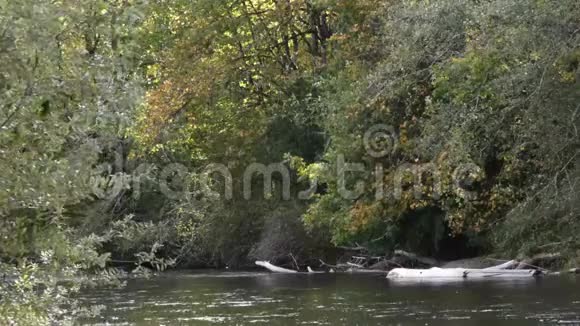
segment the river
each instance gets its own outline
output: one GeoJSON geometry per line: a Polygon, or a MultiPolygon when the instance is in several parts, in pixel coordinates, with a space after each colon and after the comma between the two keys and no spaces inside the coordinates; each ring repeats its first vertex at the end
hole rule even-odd
{"type": "Polygon", "coordinates": [[[520,325],[555,324],[580,325],[580,279],[573,276],[549,277],[541,279],[440,282],[436,283],[406,283],[389,281],[382,275],[335,274],[291,275],[260,273],[213,272],[208,273],[168,273],[156,278],[129,280],[127,286],[121,289],[94,289],[83,292],[81,299],[85,305],[106,305],[100,317],[82,321],[86,325],[310,325],[520,325]]]}

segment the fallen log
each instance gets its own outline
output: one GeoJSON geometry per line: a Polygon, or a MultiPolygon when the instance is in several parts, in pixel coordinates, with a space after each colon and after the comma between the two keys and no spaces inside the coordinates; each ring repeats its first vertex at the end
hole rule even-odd
{"type": "Polygon", "coordinates": [[[347,273],[358,273],[365,274],[363,273],[378,274],[384,274],[385,272],[384,270],[368,269],[349,268],[349,269],[346,270],[347,273]]]}
{"type": "Polygon", "coordinates": [[[532,257],[528,259],[522,261],[516,269],[529,269],[530,267],[538,269],[543,269],[547,267],[552,267],[563,261],[563,256],[559,253],[542,253],[544,254],[539,254],[532,257]]]}
{"type": "Polygon", "coordinates": [[[275,273],[298,273],[298,271],[284,268],[277,266],[265,261],[256,261],[255,264],[259,266],[263,267],[275,273]]]}
{"type": "Polygon", "coordinates": [[[456,268],[439,268],[435,267],[428,269],[416,269],[396,268],[392,270],[387,274],[387,278],[392,279],[447,279],[468,278],[472,279],[485,278],[510,278],[531,277],[541,275],[544,273],[539,270],[533,270],[511,269],[519,264],[517,261],[513,260],[502,264],[482,269],[456,268]]]}
{"type": "Polygon", "coordinates": [[[325,273],[324,271],[317,271],[311,270],[313,269],[309,266],[307,266],[307,269],[308,273],[312,274],[316,274],[325,273]]]}
{"type": "Polygon", "coordinates": [[[326,266],[332,269],[337,269],[341,268],[340,266],[336,265],[327,264],[327,263],[320,259],[319,260],[320,264],[321,262],[321,266],[326,266]]]}
{"type": "Polygon", "coordinates": [[[351,267],[359,269],[364,269],[364,266],[359,264],[348,262],[346,264],[351,267]]]}
{"type": "Polygon", "coordinates": [[[457,268],[443,269],[435,267],[428,269],[413,269],[397,268],[392,270],[387,274],[387,278],[392,279],[459,279],[463,278],[468,279],[495,278],[526,278],[541,275],[542,271],[532,270],[516,270],[494,269],[471,269],[457,268]]]}
{"type": "Polygon", "coordinates": [[[512,260],[505,263],[498,265],[485,268],[483,269],[486,270],[490,270],[501,269],[499,270],[513,269],[519,266],[520,263],[516,260],[512,260]]]}
{"type": "Polygon", "coordinates": [[[345,271],[351,268],[351,266],[347,264],[340,264],[334,265],[326,263],[320,259],[319,259],[321,266],[325,266],[329,268],[334,271],[345,271]]]}

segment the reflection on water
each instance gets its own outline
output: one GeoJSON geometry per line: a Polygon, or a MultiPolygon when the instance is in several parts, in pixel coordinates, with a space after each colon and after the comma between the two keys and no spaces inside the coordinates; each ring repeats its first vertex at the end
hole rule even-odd
{"type": "Polygon", "coordinates": [[[92,290],[84,294],[82,299],[88,305],[107,305],[100,318],[83,321],[89,325],[212,325],[216,324],[237,325],[409,325],[490,325],[568,324],[580,326],[580,279],[560,277],[511,281],[507,280],[424,283],[395,282],[386,280],[383,275],[315,274],[286,275],[263,273],[225,273],[183,274],[170,274],[148,280],[131,280],[126,288],[119,290],[104,289],[92,290]]]}

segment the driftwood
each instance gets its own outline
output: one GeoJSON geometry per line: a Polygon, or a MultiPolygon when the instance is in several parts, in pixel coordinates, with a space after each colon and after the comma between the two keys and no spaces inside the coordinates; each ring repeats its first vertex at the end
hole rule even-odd
{"type": "MultiPolygon", "coordinates": [[[[443,268],[433,267],[426,269],[393,268],[387,275],[388,279],[418,279],[422,280],[437,279],[450,279],[467,278],[471,279],[486,278],[521,278],[537,276],[547,273],[547,271],[539,268],[533,269],[521,269],[522,263],[515,260],[511,260],[502,264],[485,268],[443,268]]],[[[328,264],[320,260],[321,265],[329,267],[331,272],[337,270],[352,273],[384,273],[384,270],[380,269],[366,268],[361,264],[352,263],[333,265],[328,264]]],[[[396,251],[396,257],[401,257],[417,264],[433,264],[435,260],[418,256],[404,251],[396,251]]],[[[274,265],[266,261],[256,261],[255,264],[265,268],[274,273],[301,273],[299,271],[285,268],[274,265]]],[[[326,273],[323,271],[315,271],[307,265],[307,273],[313,274],[326,273]]],[[[580,269],[571,269],[569,273],[580,273],[580,269]]],[[[388,260],[383,260],[388,265],[398,263],[388,260]]],[[[528,267],[531,265],[525,263],[528,267]]]]}
{"type": "MultiPolygon", "coordinates": [[[[315,271],[309,266],[307,266],[307,272],[301,272],[294,270],[284,268],[277,266],[265,261],[256,261],[255,264],[259,266],[263,267],[274,273],[301,273],[314,274],[327,273],[323,271],[315,271]]],[[[344,271],[351,273],[384,273],[384,270],[361,269],[357,268],[349,268],[344,271]]],[[[334,273],[336,269],[332,268],[329,271],[329,273],[334,273]]],[[[333,265],[323,264],[330,267],[333,265]]],[[[340,266],[334,266],[339,268],[340,266]]]]}
{"type": "Polygon", "coordinates": [[[316,271],[312,270],[310,266],[307,266],[307,269],[308,273],[315,274],[326,273],[323,271],[316,271]]]}
{"type": "Polygon", "coordinates": [[[319,260],[320,264],[321,262],[321,266],[325,266],[327,267],[334,272],[335,271],[344,271],[349,269],[350,267],[349,265],[345,264],[339,264],[335,265],[329,264],[320,259],[319,260]]]}
{"type": "Polygon", "coordinates": [[[513,269],[519,266],[520,263],[516,260],[512,260],[505,263],[495,266],[484,268],[484,270],[489,270],[504,269],[502,270],[509,269],[513,269]]]}
{"type": "Polygon", "coordinates": [[[346,263],[346,264],[351,267],[353,267],[359,269],[364,269],[364,266],[363,265],[349,262],[346,263]]]}
{"type": "Polygon", "coordinates": [[[289,255],[292,259],[297,270],[299,270],[299,266],[295,258],[291,252],[289,255]]]}
{"type": "Polygon", "coordinates": [[[334,264],[329,264],[319,259],[321,266],[324,266],[329,268],[331,273],[332,272],[339,271],[345,272],[349,272],[353,273],[358,272],[366,272],[364,271],[376,272],[380,271],[381,272],[385,272],[379,268],[373,268],[372,266],[368,268],[366,267],[362,264],[358,264],[351,262],[344,263],[333,265],[334,264]]]}
{"type": "Polygon", "coordinates": [[[326,266],[333,269],[338,269],[341,268],[337,265],[335,265],[327,264],[327,263],[320,259],[319,260],[320,264],[321,262],[321,266],[326,266]]]}
{"type": "Polygon", "coordinates": [[[298,273],[298,271],[284,268],[277,266],[265,261],[256,261],[255,264],[259,266],[263,267],[271,271],[271,272],[280,273],[298,273]]]}
{"type": "MultiPolygon", "coordinates": [[[[319,259],[321,266],[329,268],[331,273],[335,271],[353,273],[383,273],[388,270],[392,270],[386,276],[392,279],[407,279],[484,278],[511,278],[535,276],[549,273],[550,272],[533,264],[551,261],[556,261],[562,257],[558,254],[538,255],[522,262],[514,260],[508,261],[501,264],[489,267],[479,264],[482,268],[473,264],[462,264],[458,261],[454,266],[440,268],[437,260],[401,250],[396,250],[391,260],[384,257],[375,257],[360,255],[351,257],[349,262],[334,265],[328,264],[319,259]],[[378,263],[370,264],[374,261],[378,263]]],[[[327,271],[315,271],[307,265],[307,272],[303,272],[274,265],[266,261],[256,261],[255,264],[275,273],[324,273],[327,271]]],[[[579,269],[574,269],[569,273],[580,273],[579,269]]],[[[290,254],[296,266],[298,265],[294,257],[290,254]]]]}
{"type": "Polygon", "coordinates": [[[547,266],[551,266],[558,262],[563,260],[562,254],[558,253],[547,253],[539,254],[532,257],[524,260],[517,265],[517,269],[528,269],[531,267],[537,269],[543,269],[547,266]]]}
{"type": "Polygon", "coordinates": [[[372,273],[383,274],[386,272],[383,270],[371,269],[367,269],[351,268],[346,270],[347,273],[363,273],[361,274],[368,273],[372,273]]]}
{"type": "Polygon", "coordinates": [[[354,273],[358,272],[363,273],[365,272],[378,273],[387,271],[393,268],[401,267],[418,268],[427,268],[437,266],[438,264],[437,260],[430,258],[424,257],[408,252],[401,250],[396,250],[392,258],[388,259],[384,256],[372,256],[356,255],[350,256],[350,261],[334,265],[326,263],[320,259],[321,266],[325,266],[338,271],[342,271],[354,273]]]}
{"type": "MultiPolygon", "coordinates": [[[[263,267],[274,273],[301,273],[301,272],[294,270],[284,268],[277,266],[265,261],[256,261],[255,264],[259,266],[263,267]]],[[[310,266],[307,266],[307,270],[309,274],[313,274],[326,273],[322,271],[316,271],[312,270],[310,266]]]]}
{"type": "Polygon", "coordinates": [[[538,270],[526,270],[508,269],[513,267],[518,263],[515,261],[508,261],[510,262],[488,268],[482,269],[452,268],[448,268],[444,269],[435,267],[428,269],[417,269],[395,268],[388,273],[387,278],[392,279],[420,279],[424,280],[437,279],[454,279],[467,278],[471,279],[490,278],[524,278],[536,276],[543,274],[543,272],[538,270]]]}
{"type": "Polygon", "coordinates": [[[434,267],[430,269],[407,269],[397,268],[388,273],[387,278],[392,279],[448,279],[467,278],[471,279],[488,278],[525,278],[539,275],[543,272],[535,270],[510,270],[474,269],[465,269],[461,268],[443,269],[434,267]]]}

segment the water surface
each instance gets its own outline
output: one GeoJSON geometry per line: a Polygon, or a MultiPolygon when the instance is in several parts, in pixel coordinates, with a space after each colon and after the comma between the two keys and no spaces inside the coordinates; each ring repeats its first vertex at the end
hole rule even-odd
{"type": "Polygon", "coordinates": [[[96,289],[83,293],[83,301],[88,305],[107,305],[101,317],[83,322],[88,325],[221,325],[419,325],[521,325],[554,324],[580,325],[580,278],[570,277],[548,277],[543,279],[440,282],[436,283],[405,283],[389,281],[382,275],[322,274],[287,275],[264,273],[171,273],[152,279],[130,280],[124,289],[96,289]]]}

